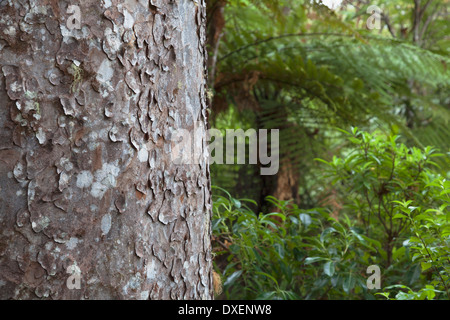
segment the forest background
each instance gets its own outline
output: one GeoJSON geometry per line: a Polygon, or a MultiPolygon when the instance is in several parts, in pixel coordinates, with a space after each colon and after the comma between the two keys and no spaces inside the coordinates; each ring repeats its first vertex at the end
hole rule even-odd
{"type": "Polygon", "coordinates": [[[208,0],[209,97],[211,106],[210,125],[224,132],[228,129],[280,129],[280,169],[276,175],[264,176],[260,174],[260,165],[215,164],[211,167],[214,199],[213,237],[215,252],[214,264],[218,299],[449,299],[450,246],[450,163],[448,122],[450,118],[449,75],[449,2],[445,0],[354,1],[244,0],[208,0]]]}

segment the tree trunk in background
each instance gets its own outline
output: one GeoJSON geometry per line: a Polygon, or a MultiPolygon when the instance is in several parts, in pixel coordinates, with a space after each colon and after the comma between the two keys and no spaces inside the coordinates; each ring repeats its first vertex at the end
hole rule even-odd
{"type": "Polygon", "coordinates": [[[287,156],[280,164],[280,170],[277,175],[276,186],[275,190],[273,194],[276,199],[285,201],[292,200],[299,206],[299,196],[298,192],[299,188],[299,172],[298,165],[293,164],[287,156]]]}
{"type": "MultiPolygon", "coordinates": [[[[267,196],[272,196],[282,201],[288,201],[292,200],[295,204],[300,205],[299,187],[300,179],[300,172],[298,159],[295,159],[290,153],[290,149],[293,145],[280,144],[280,161],[279,170],[277,174],[273,176],[261,176],[261,183],[263,187],[261,190],[259,211],[268,212],[279,212],[279,209],[271,204],[267,203],[265,200],[267,196]]],[[[279,122],[284,124],[277,126],[280,131],[280,141],[284,142],[286,137],[298,136],[298,131],[302,129],[295,124],[288,121],[288,112],[281,106],[280,106],[274,110],[272,116],[277,119],[282,119],[284,120],[279,122]]],[[[265,128],[262,124],[258,124],[260,128],[265,128]]]]}
{"type": "Polygon", "coordinates": [[[225,20],[224,11],[227,4],[227,0],[210,0],[207,4],[207,28],[208,38],[207,36],[208,51],[212,54],[208,60],[209,76],[209,87],[213,89],[215,84],[217,63],[220,41],[223,35],[223,31],[225,27],[225,20]]]}
{"type": "Polygon", "coordinates": [[[206,101],[205,0],[169,0],[89,0],[77,2],[38,0],[20,0],[0,2],[0,299],[208,299],[213,298],[210,214],[211,206],[208,158],[205,151],[198,165],[175,165],[171,159],[171,134],[178,129],[192,130],[195,122],[206,123],[206,101]],[[77,289],[78,275],[82,286],[77,289]]]}

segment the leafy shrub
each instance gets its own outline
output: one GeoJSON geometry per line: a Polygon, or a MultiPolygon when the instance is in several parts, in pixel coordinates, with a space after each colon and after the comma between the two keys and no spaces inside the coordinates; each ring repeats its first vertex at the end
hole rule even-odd
{"type": "MultiPolygon", "coordinates": [[[[440,202],[438,209],[426,209],[414,206],[412,200],[406,201],[396,201],[398,212],[393,218],[409,222],[411,233],[410,238],[404,242],[405,246],[410,247],[413,252],[412,261],[417,261],[421,263],[422,271],[426,271],[430,274],[428,284],[416,293],[407,287],[401,289],[408,289],[408,293],[400,292],[396,295],[396,299],[412,299],[417,300],[426,299],[432,299],[438,294],[446,295],[450,299],[449,285],[450,265],[450,213],[447,209],[450,205],[450,182],[439,177],[426,185],[424,188],[434,195],[434,202],[440,202]]],[[[389,299],[389,294],[384,294],[389,299]]],[[[395,287],[390,287],[389,289],[395,289],[395,287]]]]}
{"type": "Polygon", "coordinates": [[[215,187],[227,196],[215,195],[213,229],[216,246],[216,268],[221,270],[224,280],[224,297],[228,299],[302,299],[327,298],[333,293],[343,297],[357,286],[359,292],[366,291],[365,282],[357,261],[369,260],[369,255],[363,253],[366,250],[376,251],[364,237],[358,233],[358,229],[353,227],[349,218],[341,223],[333,219],[322,209],[304,211],[288,201],[279,201],[272,197],[267,198],[280,212],[256,215],[245,204],[248,200],[237,200],[220,188],[215,187]]]}
{"type": "MultiPolygon", "coordinates": [[[[449,182],[444,180],[436,171],[439,167],[433,158],[444,156],[431,147],[427,147],[422,150],[418,148],[409,148],[404,144],[398,142],[400,136],[388,136],[378,131],[372,134],[354,128],[351,133],[343,131],[348,135],[348,139],[354,146],[346,156],[341,158],[335,156],[331,162],[319,160],[327,165],[327,176],[342,189],[347,212],[365,228],[365,235],[381,242],[382,246],[379,252],[386,270],[384,275],[391,284],[405,283],[426,290],[427,294],[420,294],[414,298],[422,297],[431,298],[430,289],[437,285],[442,289],[435,292],[438,296],[443,291],[448,292],[449,242],[449,214],[448,210],[449,182]],[[428,286],[424,289],[417,272],[400,272],[405,269],[416,270],[420,268],[423,272],[431,268],[435,279],[431,281],[428,274],[428,286]]],[[[415,292],[408,287],[403,288],[415,292]]]]}
{"type": "Polygon", "coordinates": [[[333,156],[332,161],[318,160],[325,164],[323,184],[332,182],[341,195],[342,209],[338,216],[330,217],[331,208],[304,210],[289,201],[280,201],[272,197],[266,199],[276,211],[266,214],[252,212],[247,205],[253,201],[235,199],[223,189],[215,187],[213,228],[216,255],[215,266],[224,279],[224,298],[233,299],[372,299],[380,295],[389,299],[392,292],[396,292],[394,299],[424,299],[447,298],[449,293],[450,243],[449,207],[450,183],[437,173],[437,164],[433,161],[435,157],[443,156],[430,147],[424,149],[410,148],[399,142],[399,136],[388,136],[379,132],[372,134],[355,129],[346,133],[352,146],[342,157],[333,156]],[[367,267],[371,265],[383,267],[384,292],[368,290],[366,286],[367,267]]]}

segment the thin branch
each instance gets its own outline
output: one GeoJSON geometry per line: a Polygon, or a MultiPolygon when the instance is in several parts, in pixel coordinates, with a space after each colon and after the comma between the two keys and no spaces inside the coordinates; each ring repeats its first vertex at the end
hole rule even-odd
{"type": "Polygon", "coordinates": [[[396,36],[393,28],[390,22],[388,15],[387,15],[383,13],[382,12],[381,16],[383,20],[386,24],[388,28],[388,30],[394,39],[395,37],[396,39],[396,36]]]}
{"type": "Polygon", "coordinates": [[[439,10],[439,5],[438,3],[432,12],[428,17],[423,26],[421,31],[420,32],[419,39],[423,39],[424,36],[430,24],[434,19],[439,10]]]}

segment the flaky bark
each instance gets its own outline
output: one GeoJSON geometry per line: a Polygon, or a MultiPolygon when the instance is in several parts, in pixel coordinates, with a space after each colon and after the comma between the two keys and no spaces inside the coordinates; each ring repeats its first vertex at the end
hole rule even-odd
{"type": "Polygon", "coordinates": [[[0,299],[52,298],[58,299],[208,299],[213,297],[211,267],[209,166],[206,152],[198,165],[175,165],[171,158],[173,131],[180,129],[192,130],[196,121],[206,123],[205,0],[85,0],[78,2],[43,0],[1,1],[0,11],[0,299]],[[81,289],[69,288],[67,278],[80,273],[81,289]],[[77,5],[81,11],[80,28],[76,27],[77,22],[70,5],[77,5]]]}

